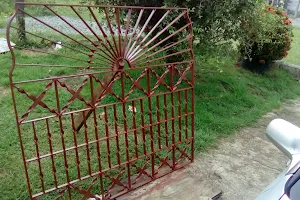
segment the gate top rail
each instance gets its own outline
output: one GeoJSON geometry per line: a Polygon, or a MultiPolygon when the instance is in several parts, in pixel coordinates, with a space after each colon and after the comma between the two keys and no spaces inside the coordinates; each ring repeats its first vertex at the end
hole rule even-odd
{"type": "Polygon", "coordinates": [[[188,12],[188,8],[174,7],[153,7],[149,6],[145,7],[141,6],[126,6],[108,5],[91,5],[73,4],[65,4],[47,3],[41,3],[21,2],[17,2],[16,5],[38,5],[45,6],[43,5],[54,6],[62,6],[66,7],[70,6],[83,7],[87,7],[104,8],[122,8],[145,9],[151,9],[168,10],[187,10],[188,12]]]}

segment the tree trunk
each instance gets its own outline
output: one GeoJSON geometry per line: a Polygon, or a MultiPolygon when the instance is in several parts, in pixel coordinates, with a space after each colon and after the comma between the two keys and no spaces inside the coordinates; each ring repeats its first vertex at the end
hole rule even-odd
{"type": "Polygon", "coordinates": [[[300,5],[300,0],[298,0],[298,4],[297,4],[294,16],[294,18],[297,18],[298,12],[300,5]]]}
{"type": "Polygon", "coordinates": [[[272,0],[272,6],[274,6],[274,0],[272,0]]]}
{"type": "MultiPolygon", "coordinates": [[[[16,16],[17,21],[18,31],[17,30],[18,38],[18,43],[22,44],[26,44],[27,41],[25,29],[25,18],[24,13],[18,10],[17,11],[17,18],[16,16]]],[[[22,4],[20,4],[16,7],[22,10],[24,10],[24,5],[22,4]]],[[[17,3],[19,2],[24,3],[24,0],[16,0],[16,4],[17,3]]]]}
{"type": "Polygon", "coordinates": [[[287,9],[289,1],[288,0],[284,0],[284,7],[283,7],[286,12],[287,10],[287,9]]]}

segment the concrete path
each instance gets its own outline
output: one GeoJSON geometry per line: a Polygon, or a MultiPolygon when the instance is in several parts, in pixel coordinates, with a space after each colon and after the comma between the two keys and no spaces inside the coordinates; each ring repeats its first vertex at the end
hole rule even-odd
{"type": "Polygon", "coordinates": [[[211,199],[213,194],[217,193],[220,189],[223,193],[221,200],[252,200],[286,167],[287,159],[274,145],[265,138],[265,130],[268,124],[272,119],[281,118],[300,126],[300,99],[286,104],[280,109],[267,114],[250,127],[242,129],[238,133],[223,139],[219,140],[217,147],[208,151],[198,156],[193,164],[184,169],[167,176],[124,196],[118,200],[199,200],[206,200],[211,199]]]}
{"type": "Polygon", "coordinates": [[[296,27],[300,28],[300,18],[296,18],[296,19],[291,18],[292,22],[292,24],[296,27]]]}

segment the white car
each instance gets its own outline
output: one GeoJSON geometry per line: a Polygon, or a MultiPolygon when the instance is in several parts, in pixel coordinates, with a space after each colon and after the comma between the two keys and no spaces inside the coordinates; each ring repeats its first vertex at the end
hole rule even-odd
{"type": "Polygon", "coordinates": [[[266,132],[267,132],[267,136],[275,146],[283,152],[290,160],[290,164],[255,200],[300,200],[300,128],[284,120],[280,119],[274,119],[268,126],[266,132]]]}

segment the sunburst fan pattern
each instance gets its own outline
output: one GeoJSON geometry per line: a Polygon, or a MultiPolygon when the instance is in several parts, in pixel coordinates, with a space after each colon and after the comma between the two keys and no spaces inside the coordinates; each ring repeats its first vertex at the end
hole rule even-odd
{"type": "Polygon", "coordinates": [[[188,10],[183,8],[169,8],[112,6],[70,5],[19,3],[16,7],[16,12],[10,21],[7,32],[9,45],[12,55],[13,63],[10,73],[10,81],[17,120],[17,124],[30,199],[112,199],[180,168],[193,160],[194,128],[194,63],[192,47],[192,23],[188,15],[188,10]],[[13,21],[24,19],[26,30],[21,30],[13,21]],[[11,47],[9,40],[20,40],[15,47],[11,47]],[[23,35],[22,41],[17,35],[20,31],[23,35]],[[28,73],[24,73],[24,68],[28,68],[28,73]]]}

